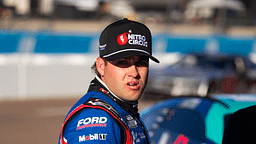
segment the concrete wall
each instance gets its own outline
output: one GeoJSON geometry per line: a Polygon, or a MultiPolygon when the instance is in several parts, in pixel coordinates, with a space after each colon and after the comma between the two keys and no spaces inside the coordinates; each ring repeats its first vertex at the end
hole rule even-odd
{"type": "MultiPolygon", "coordinates": [[[[89,86],[89,82],[93,79],[94,75],[91,71],[90,67],[94,62],[98,54],[98,49],[97,51],[99,33],[59,33],[47,31],[38,32],[16,31],[0,31],[0,100],[13,100],[32,99],[57,98],[80,97],[85,94],[89,86]]],[[[247,55],[256,52],[256,42],[255,37],[224,36],[212,35],[174,35],[163,33],[159,33],[157,34],[153,34],[153,55],[160,59],[161,65],[174,63],[179,58],[180,53],[196,52],[225,53],[247,55]]],[[[151,66],[157,66],[153,62],[151,66]]]]}
{"type": "Polygon", "coordinates": [[[95,77],[90,68],[94,61],[97,56],[91,55],[64,55],[58,56],[50,55],[27,55],[0,55],[2,62],[0,66],[0,100],[11,100],[34,99],[57,98],[79,97],[86,93],[90,81],[95,77]]]}

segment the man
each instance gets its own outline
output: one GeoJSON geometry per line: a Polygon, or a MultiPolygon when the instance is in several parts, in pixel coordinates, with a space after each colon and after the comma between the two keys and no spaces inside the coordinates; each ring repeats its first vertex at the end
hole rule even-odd
{"type": "Polygon", "coordinates": [[[89,143],[116,144],[130,144],[134,143],[139,144],[143,144],[150,143],[147,131],[140,119],[137,108],[138,102],[147,83],[149,63],[149,58],[158,63],[160,62],[152,56],[152,40],[150,30],[144,25],[140,23],[126,19],[124,19],[113,23],[106,27],[100,35],[99,44],[99,55],[93,67],[97,74],[90,84],[88,92],[72,107],[65,120],[60,135],[60,143],[63,144],[89,143]]]}
{"type": "Polygon", "coordinates": [[[255,138],[256,130],[256,116],[255,114],[256,110],[256,106],[249,106],[251,107],[244,108],[237,111],[232,114],[231,115],[228,121],[227,127],[226,127],[224,131],[222,143],[225,144],[255,144],[256,142],[255,138]]]}

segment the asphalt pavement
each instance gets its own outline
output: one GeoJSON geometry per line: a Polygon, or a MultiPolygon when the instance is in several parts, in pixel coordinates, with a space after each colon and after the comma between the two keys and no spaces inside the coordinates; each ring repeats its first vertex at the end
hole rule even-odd
{"type": "MultiPolygon", "coordinates": [[[[60,130],[63,121],[70,108],[75,104],[78,98],[68,99],[59,100],[61,99],[41,100],[37,100],[15,101],[0,101],[0,136],[1,144],[57,144],[60,130]]],[[[150,102],[140,101],[139,108],[140,110],[155,102],[150,102]]]]}

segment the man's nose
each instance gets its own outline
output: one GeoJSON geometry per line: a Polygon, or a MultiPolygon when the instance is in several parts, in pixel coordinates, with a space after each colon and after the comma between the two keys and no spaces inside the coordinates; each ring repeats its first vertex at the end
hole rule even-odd
{"type": "Polygon", "coordinates": [[[129,76],[134,77],[132,78],[136,78],[140,76],[139,75],[138,71],[137,66],[133,65],[129,67],[129,76]]]}

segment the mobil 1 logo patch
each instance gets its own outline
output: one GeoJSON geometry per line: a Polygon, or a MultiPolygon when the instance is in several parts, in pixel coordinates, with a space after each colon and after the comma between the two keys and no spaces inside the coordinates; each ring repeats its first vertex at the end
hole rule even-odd
{"type": "Polygon", "coordinates": [[[92,134],[79,136],[79,142],[88,141],[102,140],[106,140],[107,134],[100,134],[94,133],[96,134],[92,134]]]}

